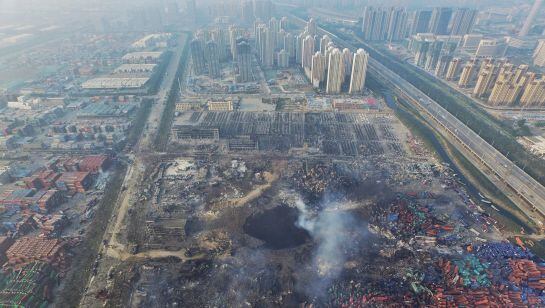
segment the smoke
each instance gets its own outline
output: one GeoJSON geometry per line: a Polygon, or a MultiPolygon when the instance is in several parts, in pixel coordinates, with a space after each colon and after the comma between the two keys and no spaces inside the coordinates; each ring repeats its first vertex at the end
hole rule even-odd
{"type": "Polygon", "coordinates": [[[305,287],[310,296],[321,296],[325,294],[326,289],[330,283],[341,275],[345,263],[348,259],[350,255],[349,249],[356,237],[360,238],[366,236],[367,231],[363,226],[362,221],[358,222],[356,218],[348,212],[337,210],[344,207],[340,201],[332,200],[329,198],[325,198],[320,210],[314,211],[307,206],[299,196],[294,203],[300,214],[297,222],[297,226],[308,231],[314,240],[317,246],[312,261],[313,268],[316,269],[317,279],[313,279],[311,283],[305,287]]]}

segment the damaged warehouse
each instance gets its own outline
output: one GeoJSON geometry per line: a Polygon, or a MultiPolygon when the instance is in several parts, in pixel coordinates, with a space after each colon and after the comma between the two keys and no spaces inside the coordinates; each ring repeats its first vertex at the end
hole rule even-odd
{"type": "Polygon", "coordinates": [[[330,155],[357,156],[380,155],[386,152],[403,153],[403,147],[393,132],[400,124],[391,114],[381,113],[368,114],[356,113],[334,113],[266,112],[189,112],[177,118],[172,130],[173,142],[182,143],[192,140],[208,140],[213,141],[228,140],[228,149],[235,151],[247,151],[251,150],[270,151],[282,151],[306,147],[319,149],[322,153],[330,155]]]}

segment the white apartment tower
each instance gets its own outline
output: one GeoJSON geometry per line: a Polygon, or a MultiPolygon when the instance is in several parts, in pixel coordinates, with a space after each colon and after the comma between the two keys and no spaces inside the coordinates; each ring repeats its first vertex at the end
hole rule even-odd
{"type": "Polygon", "coordinates": [[[363,92],[365,86],[365,82],[367,70],[368,59],[369,55],[362,49],[358,49],[354,56],[352,67],[352,71],[351,75],[349,93],[352,94],[358,94],[363,92]]]}
{"type": "Polygon", "coordinates": [[[343,73],[343,69],[344,63],[343,64],[342,54],[338,48],[336,48],[329,54],[329,61],[326,92],[328,94],[338,94],[341,92],[343,77],[344,77],[343,73]]]}

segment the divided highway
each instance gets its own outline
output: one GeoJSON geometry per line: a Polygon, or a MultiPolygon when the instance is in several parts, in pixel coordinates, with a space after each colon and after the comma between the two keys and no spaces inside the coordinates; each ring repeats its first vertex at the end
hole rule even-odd
{"type": "Polygon", "coordinates": [[[479,161],[489,169],[521,198],[545,216],[545,188],[539,183],[489,144],[477,134],[454,116],[411,84],[375,60],[370,59],[369,64],[369,72],[391,86],[401,96],[408,98],[423,112],[441,126],[444,130],[467,150],[471,152],[479,161]]]}
{"type": "MultiPolygon", "coordinates": [[[[508,195],[521,210],[526,213],[538,224],[542,225],[545,214],[545,188],[539,183],[493,147],[453,115],[407,81],[374,59],[369,58],[368,72],[390,86],[396,94],[407,99],[429,119],[437,123],[448,139],[454,140],[477,159],[481,164],[487,168],[502,182],[516,194],[518,200],[508,195]],[[534,209],[542,215],[537,218],[530,213],[530,209],[534,209]],[[521,204],[523,200],[527,204],[521,204]]],[[[353,50],[358,49],[334,34],[319,27],[320,35],[327,34],[341,47],[345,47],[353,50]]],[[[306,22],[297,17],[291,16],[297,24],[306,22]]]]}

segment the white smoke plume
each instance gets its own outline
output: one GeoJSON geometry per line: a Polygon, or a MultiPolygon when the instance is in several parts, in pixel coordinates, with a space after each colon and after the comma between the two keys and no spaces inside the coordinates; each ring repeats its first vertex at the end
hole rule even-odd
{"type": "Polygon", "coordinates": [[[297,223],[298,227],[307,230],[317,244],[317,248],[313,261],[317,269],[320,276],[328,278],[336,278],[340,273],[346,260],[343,247],[349,239],[348,231],[354,227],[355,221],[353,217],[345,212],[327,210],[333,208],[338,208],[337,202],[326,202],[323,209],[315,213],[311,212],[300,197],[295,201],[295,205],[300,212],[299,218],[297,223]]]}

